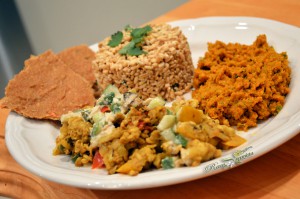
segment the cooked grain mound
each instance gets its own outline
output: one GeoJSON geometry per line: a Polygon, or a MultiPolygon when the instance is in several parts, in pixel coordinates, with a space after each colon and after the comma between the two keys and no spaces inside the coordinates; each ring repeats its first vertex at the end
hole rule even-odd
{"type": "Polygon", "coordinates": [[[143,99],[150,97],[154,97],[159,95],[168,100],[173,100],[176,96],[180,96],[191,89],[192,84],[193,72],[194,68],[192,62],[190,49],[186,38],[178,27],[174,28],[166,24],[160,25],[151,25],[152,31],[145,38],[142,44],[142,49],[148,53],[137,56],[121,55],[117,52],[130,42],[130,32],[123,31],[124,37],[121,44],[114,48],[107,45],[110,37],[99,43],[99,50],[96,55],[96,59],[93,66],[97,81],[100,87],[103,89],[110,84],[115,84],[121,92],[125,92],[131,89],[135,89],[143,99]]]}
{"type": "Polygon", "coordinates": [[[251,45],[232,44],[234,43],[225,44],[219,41],[208,44],[208,51],[205,55],[205,57],[200,59],[198,63],[198,67],[195,71],[193,82],[195,89],[192,93],[192,97],[200,101],[201,108],[213,118],[219,119],[222,124],[235,125],[241,130],[246,130],[250,127],[256,126],[258,120],[263,120],[278,113],[281,109],[285,101],[285,97],[290,91],[289,87],[291,70],[288,64],[287,53],[277,53],[272,46],[268,45],[265,35],[259,35],[254,43],[251,45]]]}
{"type": "Polygon", "coordinates": [[[92,88],[86,80],[72,70],[56,55],[52,51],[48,51],[38,56],[33,56],[29,59],[25,61],[25,68],[11,80],[9,82],[5,91],[5,96],[1,102],[0,106],[11,109],[19,114],[30,118],[59,120],[62,114],[87,106],[93,106],[95,101],[92,88]]]}

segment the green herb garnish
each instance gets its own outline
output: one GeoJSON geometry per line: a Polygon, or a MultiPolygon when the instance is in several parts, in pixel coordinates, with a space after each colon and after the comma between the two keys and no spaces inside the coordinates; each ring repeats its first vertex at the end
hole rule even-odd
{"type": "Polygon", "coordinates": [[[124,29],[126,30],[124,31],[132,31],[134,29],[129,25],[130,24],[126,25],[124,29]]]}
{"type": "Polygon", "coordinates": [[[136,43],[132,40],[129,44],[123,47],[123,48],[118,52],[122,55],[138,56],[139,55],[147,53],[140,48],[142,47],[136,46],[136,43]]]}
{"type": "Polygon", "coordinates": [[[121,55],[125,55],[128,54],[128,51],[133,48],[134,48],[135,44],[132,40],[130,43],[129,43],[120,50],[119,52],[121,55]]]}
{"type": "Polygon", "coordinates": [[[135,56],[142,55],[140,54],[145,54],[147,53],[140,48],[142,47],[135,47],[128,50],[128,55],[135,56]]]}
{"type": "Polygon", "coordinates": [[[148,25],[142,28],[136,28],[132,30],[131,35],[133,39],[136,38],[144,37],[145,36],[152,30],[151,26],[148,25]]]}
{"type": "Polygon", "coordinates": [[[118,46],[121,42],[123,38],[123,33],[120,31],[117,32],[111,36],[111,39],[108,43],[108,44],[110,47],[114,47],[118,46]]]}
{"type": "Polygon", "coordinates": [[[134,29],[129,26],[126,26],[126,31],[131,31],[130,36],[131,34],[132,40],[118,52],[122,55],[124,55],[136,56],[147,53],[141,49],[140,43],[144,40],[144,37],[152,30],[151,26],[148,25],[142,28],[136,28],[134,29]]]}

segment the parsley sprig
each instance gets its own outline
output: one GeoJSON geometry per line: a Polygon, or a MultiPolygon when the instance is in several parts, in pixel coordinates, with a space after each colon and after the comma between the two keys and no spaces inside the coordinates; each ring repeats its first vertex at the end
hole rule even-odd
{"type": "Polygon", "coordinates": [[[111,36],[111,39],[108,44],[110,47],[114,47],[118,46],[121,42],[123,38],[123,33],[120,31],[117,32],[111,36]]]}
{"type": "MultiPolygon", "coordinates": [[[[144,27],[140,28],[133,28],[127,25],[124,30],[130,32],[131,40],[129,43],[120,50],[119,49],[119,54],[123,55],[136,56],[143,54],[146,54],[146,52],[142,50],[141,44],[147,34],[152,30],[151,26],[148,25],[144,27]]],[[[123,33],[119,31],[118,32],[112,35],[111,38],[111,39],[108,44],[109,46],[114,47],[118,46],[121,42],[123,38],[123,33]]]]}

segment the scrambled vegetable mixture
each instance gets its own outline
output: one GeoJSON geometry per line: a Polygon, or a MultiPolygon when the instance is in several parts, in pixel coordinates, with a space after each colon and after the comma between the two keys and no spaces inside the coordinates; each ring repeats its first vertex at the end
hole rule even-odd
{"type": "Polygon", "coordinates": [[[159,97],[141,100],[135,92],[128,92],[121,94],[115,86],[109,85],[98,100],[95,106],[66,114],[61,117],[62,126],[60,130],[60,134],[56,140],[56,146],[53,151],[53,155],[64,154],[70,155],[76,166],[80,166],[92,164],[92,168],[100,168],[105,167],[109,174],[120,173],[131,175],[136,175],[142,171],[153,168],[160,168],[167,169],[185,166],[197,166],[202,162],[210,160],[221,156],[221,150],[238,146],[245,142],[245,139],[235,134],[234,129],[224,125],[220,125],[218,121],[212,119],[199,110],[199,104],[197,100],[182,100],[173,102],[172,107],[166,107],[163,99],[159,97]]]}

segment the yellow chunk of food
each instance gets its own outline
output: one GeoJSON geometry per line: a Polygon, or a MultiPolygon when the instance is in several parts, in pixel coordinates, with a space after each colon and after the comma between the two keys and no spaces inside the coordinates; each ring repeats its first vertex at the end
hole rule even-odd
{"type": "Polygon", "coordinates": [[[216,158],[221,156],[221,150],[218,149],[214,146],[206,142],[202,142],[198,140],[195,139],[195,140],[190,141],[187,146],[187,149],[182,148],[181,151],[181,158],[184,164],[188,166],[196,166],[200,164],[200,163],[211,159],[216,158]]]}
{"type": "Polygon", "coordinates": [[[199,101],[194,99],[191,99],[187,100],[177,100],[172,103],[172,105],[171,110],[175,113],[177,113],[180,109],[181,107],[186,106],[190,106],[194,108],[198,108],[199,106],[199,101]]]}
{"type": "Polygon", "coordinates": [[[157,146],[160,142],[161,138],[160,131],[156,130],[155,130],[151,132],[150,137],[146,138],[146,143],[149,144],[157,144],[157,146]]]}
{"type": "Polygon", "coordinates": [[[202,141],[207,142],[209,138],[207,134],[208,133],[206,133],[200,129],[199,128],[194,122],[179,122],[177,125],[176,132],[187,138],[194,139],[198,139],[202,141]]]}
{"type": "Polygon", "coordinates": [[[121,144],[119,139],[116,139],[111,142],[109,142],[102,144],[99,150],[100,153],[103,158],[104,163],[107,170],[109,174],[113,174],[116,172],[117,168],[124,164],[128,159],[128,152],[123,144],[121,144]]]}
{"type": "Polygon", "coordinates": [[[100,145],[104,143],[108,142],[114,139],[120,138],[122,136],[122,132],[118,129],[114,129],[116,128],[112,125],[109,126],[108,126],[103,130],[102,131],[102,132],[97,135],[98,143],[100,145]]]}
{"type": "Polygon", "coordinates": [[[139,139],[141,132],[139,128],[134,126],[129,127],[131,128],[125,129],[122,131],[120,129],[120,132],[122,132],[122,137],[121,135],[120,141],[122,144],[126,144],[130,142],[137,141],[139,139]]]}
{"type": "Polygon", "coordinates": [[[224,132],[219,131],[221,130],[213,129],[215,130],[208,133],[210,138],[218,138],[223,141],[225,141],[225,142],[230,140],[230,137],[225,134],[224,133],[224,132]]]}
{"type": "Polygon", "coordinates": [[[183,122],[192,121],[196,123],[197,124],[201,123],[203,120],[203,115],[204,115],[202,111],[195,108],[191,106],[183,106],[177,113],[177,117],[178,121],[183,122]]]}
{"type": "Polygon", "coordinates": [[[133,175],[137,175],[143,168],[147,163],[150,163],[154,161],[155,159],[156,153],[155,155],[155,150],[153,149],[155,145],[146,145],[146,146],[140,149],[136,149],[130,157],[130,158],[127,162],[117,169],[117,172],[125,174],[133,175]]]}
{"type": "Polygon", "coordinates": [[[161,147],[166,154],[169,155],[177,155],[180,151],[182,147],[181,145],[176,144],[172,141],[168,141],[163,143],[162,143],[161,147]]]}
{"type": "Polygon", "coordinates": [[[222,143],[222,147],[223,149],[227,149],[231,148],[236,147],[246,142],[246,139],[245,139],[238,135],[234,135],[236,136],[230,138],[230,140],[224,142],[220,142],[222,143]]]}
{"type": "MultiPolygon", "coordinates": [[[[69,154],[73,151],[74,153],[75,147],[75,143],[78,141],[85,144],[89,142],[89,135],[90,129],[92,126],[91,124],[85,121],[80,117],[70,117],[64,121],[61,128],[60,129],[60,134],[56,139],[56,145],[53,151],[53,155],[65,154],[69,154]]],[[[85,150],[85,151],[89,150],[87,146],[85,150]]]]}
{"type": "Polygon", "coordinates": [[[164,153],[157,153],[153,162],[153,165],[157,168],[161,168],[162,167],[161,164],[161,160],[165,158],[167,155],[164,153]]]}

